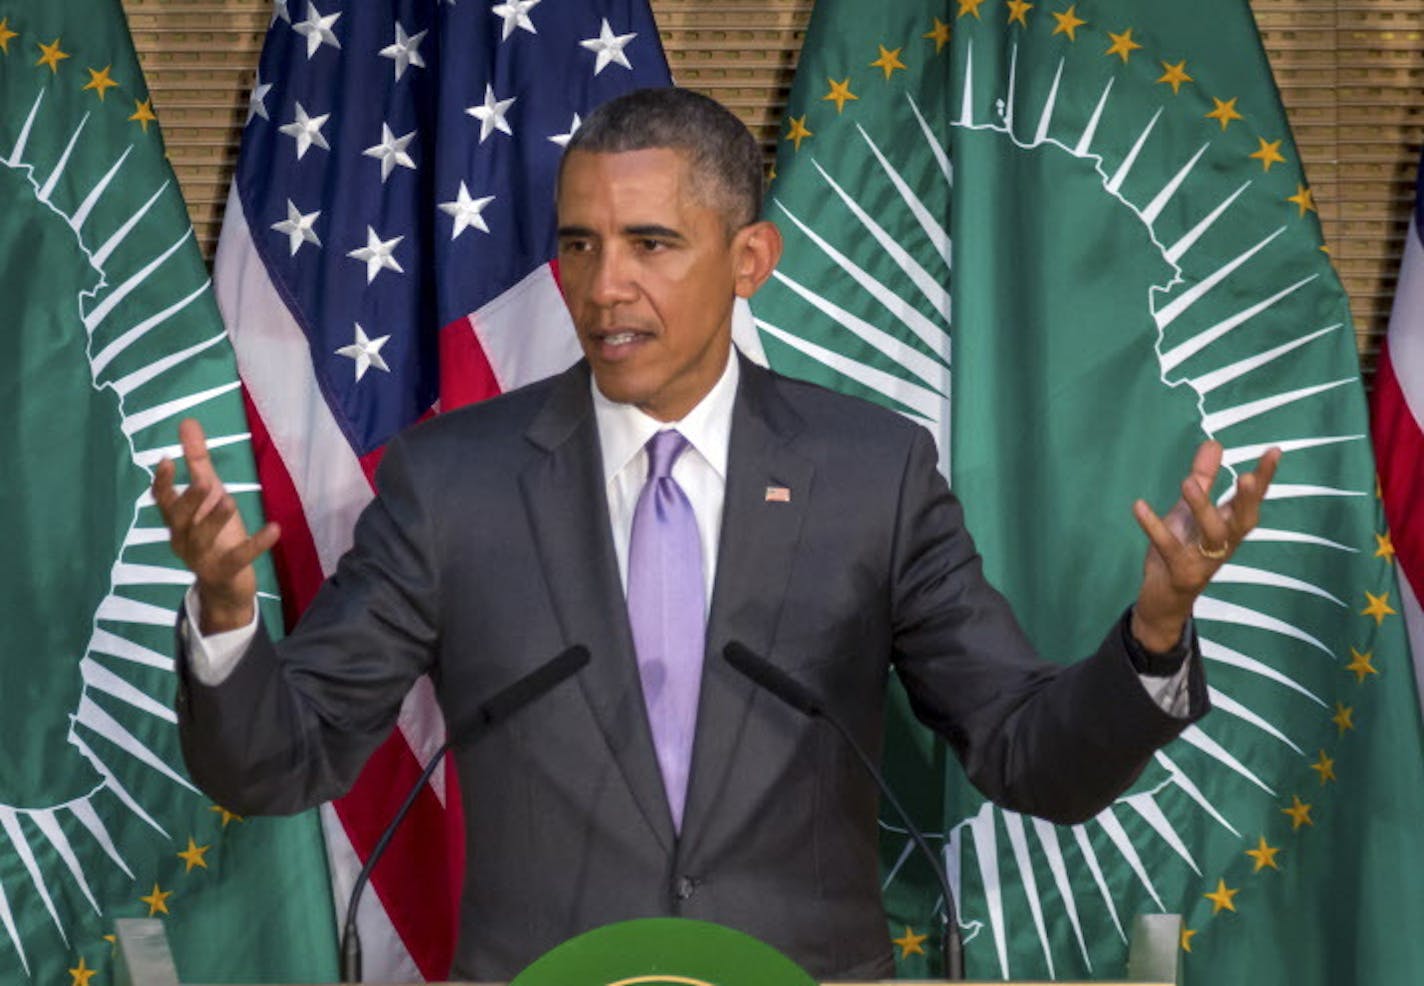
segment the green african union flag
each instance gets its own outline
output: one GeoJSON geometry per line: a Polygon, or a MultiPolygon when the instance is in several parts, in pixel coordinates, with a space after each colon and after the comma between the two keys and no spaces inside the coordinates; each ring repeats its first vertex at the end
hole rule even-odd
{"type": "MultiPolygon", "coordinates": [[[[1135,496],[1167,509],[1199,441],[1215,436],[1226,449],[1218,496],[1272,444],[1287,450],[1259,528],[1220,572],[1195,610],[1215,711],[1159,754],[1129,792],[1087,824],[1062,828],[985,804],[935,744],[900,717],[886,759],[922,824],[939,833],[959,901],[970,977],[1121,977],[1133,915],[1166,911],[1184,916],[1182,955],[1187,983],[1414,983],[1424,968],[1424,861],[1421,732],[1374,475],[1350,317],[1247,3],[1237,0],[1188,3],[821,0],[806,37],[765,213],[786,232],[787,256],[752,306],[772,366],[889,405],[933,430],[987,567],[1043,653],[1061,661],[1090,651],[1135,595],[1145,541],[1130,514],[1135,496]]],[[[905,973],[925,972],[936,893],[892,819],[883,821],[886,898],[905,973]]]]}
{"type": "MultiPolygon", "coordinates": [[[[213,441],[215,460],[251,524],[261,517],[235,366],[118,1],[52,3],[0,0],[0,423],[0,460],[10,464],[0,492],[0,605],[5,627],[0,666],[0,983],[96,986],[112,979],[114,918],[159,916],[165,923],[184,981],[331,980],[335,970],[331,898],[317,819],[241,820],[223,811],[194,788],[183,770],[175,729],[173,620],[189,577],[174,559],[148,489],[155,464],[176,450],[176,423],[183,414],[199,417],[213,441]]],[[[280,626],[270,570],[260,574],[271,625],[280,626]]]]}

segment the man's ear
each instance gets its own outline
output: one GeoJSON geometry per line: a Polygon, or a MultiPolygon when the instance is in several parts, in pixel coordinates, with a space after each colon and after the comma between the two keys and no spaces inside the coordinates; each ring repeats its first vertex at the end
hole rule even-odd
{"type": "Polygon", "coordinates": [[[733,253],[735,268],[735,294],[742,298],[750,298],[770,276],[780,258],[783,248],[783,240],[779,228],[771,221],[761,220],[750,224],[737,231],[733,240],[733,253]]]}

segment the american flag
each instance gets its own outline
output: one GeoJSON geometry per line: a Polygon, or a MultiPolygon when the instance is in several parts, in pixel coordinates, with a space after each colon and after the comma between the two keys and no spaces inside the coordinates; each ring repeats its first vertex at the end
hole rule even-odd
{"type": "Polygon", "coordinates": [[[1416,199],[1408,231],[1387,338],[1380,352],[1371,410],[1372,429],[1383,504],[1389,527],[1376,552],[1397,558],[1401,609],[1407,623],[1422,709],[1424,705],[1424,613],[1419,602],[1424,595],[1424,159],[1421,159],[1416,188],[1416,199]]]}
{"type": "MultiPolygon", "coordinates": [[[[218,299],[238,354],[268,515],[282,524],[283,538],[275,553],[290,623],[350,542],[353,520],[372,495],[370,481],[384,445],[396,432],[435,412],[488,397],[558,371],[576,360],[579,348],[556,285],[553,184],[561,149],[591,108],[625,90],[669,83],[668,68],[646,0],[276,0],[255,83],[215,266],[218,299]]],[[[451,960],[464,848],[454,776],[449,770],[427,789],[376,873],[359,918],[369,980],[444,979],[451,960]]],[[[323,810],[338,909],[343,909],[356,869],[444,733],[428,681],[408,697],[397,729],[347,797],[323,810]]]]}

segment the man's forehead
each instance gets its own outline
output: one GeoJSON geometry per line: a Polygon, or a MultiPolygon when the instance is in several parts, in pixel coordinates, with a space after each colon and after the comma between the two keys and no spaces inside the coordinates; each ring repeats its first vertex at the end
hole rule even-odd
{"type": "Polygon", "coordinates": [[[581,149],[570,152],[564,163],[561,176],[563,184],[591,182],[610,185],[622,182],[649,182],[677,187],[687,184],[691,176],[691,158],[687,152],[673,148],[646,148],[626,151],[590,151],[581,149]]]}
{"type": "Polygon", "coordinates": [[[692,171],[691,158],[687,152],[670,147],[625,151],[572,151],[564,163],[556,204],[561,224],[572,215],[611,205],[628,219],[639,213],[664,214],[673,211],[684,213],[712,208],[705,189],[699,186],[692,171]]]}

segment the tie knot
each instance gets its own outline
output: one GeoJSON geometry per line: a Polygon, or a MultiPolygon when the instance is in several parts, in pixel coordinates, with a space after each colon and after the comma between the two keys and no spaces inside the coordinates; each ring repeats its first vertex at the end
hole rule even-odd
{"type": "Polygon", "coordinates": [[[649,480],[669,477],[676,458],[689,446],[687,439],[675,430],[664,430],[656,433],[648,442],[646,446],[649,460],[649,480]]]}

